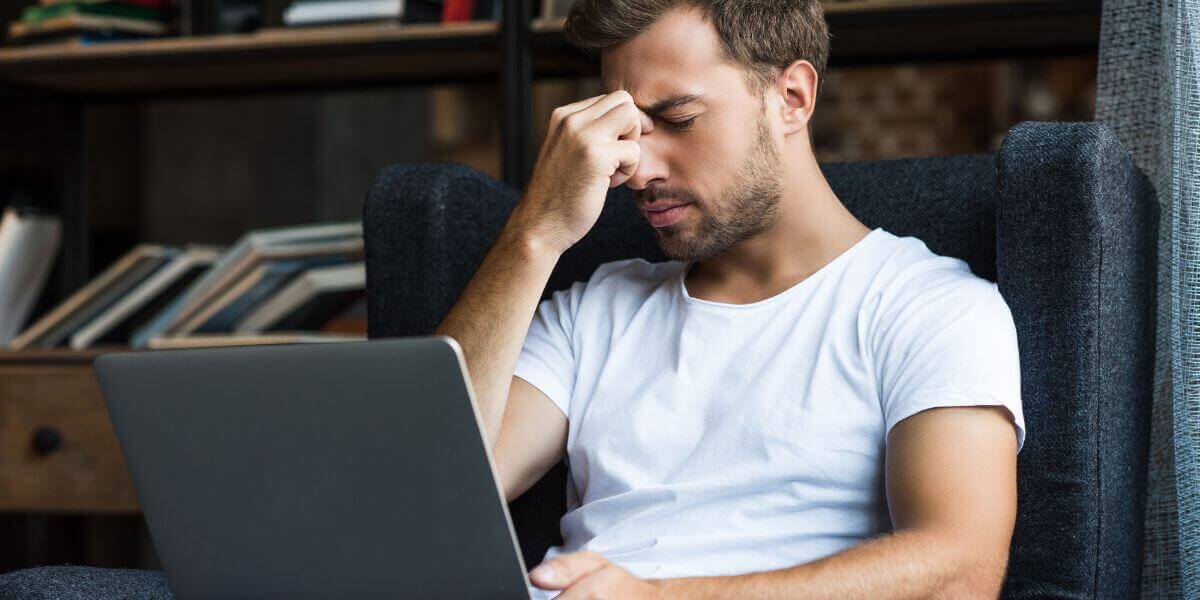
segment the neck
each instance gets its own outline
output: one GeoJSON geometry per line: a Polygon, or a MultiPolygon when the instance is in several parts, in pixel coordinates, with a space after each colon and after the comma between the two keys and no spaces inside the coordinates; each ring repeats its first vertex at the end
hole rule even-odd
{"type": "Polygon", "coordinates": [[[807,136],[796,136],[806,138],[797,142],[801,148],[785,148],[783,192],[777,221],[772,228],[746,240],[717,257],[692,266],[685,281],[690,295],[705,294],[715,300],[720,296],[746,303],[769,297],[801,281],[859,242],[870,230],[846,209],[826,181],[814,156],[807,146],[807,136]]]}

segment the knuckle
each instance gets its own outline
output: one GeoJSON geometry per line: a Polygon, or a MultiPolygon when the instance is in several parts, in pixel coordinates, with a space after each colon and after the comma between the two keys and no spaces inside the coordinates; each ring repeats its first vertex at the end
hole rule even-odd
{"type": "Polygon", "coordinates": [[[583,137],[581,140],[581,153],[585,160],[594,161],[603,158],[605,154],[602,148],[596,143],[588,137],[583,137]]]}
{"type": "Polygon", "coordinates": [[[577,112],[564,116],[562,119],[563,126],[569,130],[573,131],[577,131],[582,128],[584,118],[577,112]]]}

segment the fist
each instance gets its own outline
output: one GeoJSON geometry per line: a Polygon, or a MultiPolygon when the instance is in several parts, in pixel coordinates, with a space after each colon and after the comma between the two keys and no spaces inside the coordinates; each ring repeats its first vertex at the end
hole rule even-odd
{"type": "Polygon", "coordinates": [[[624,183],[636,172],[640,156],[639,138],[643,130],[649,130],[652,125],[650,118],[635,105],[631,95],[623,89],[556,108],[552,113],[546,138],[539,152],[530,181],[515,211],[528,229],[551,248],[563,252],[582,238],[594,225],[602,210],[608,189],[624,183]]]}
{"type": "Polygon", "coordinates": [[[530,572],[530,581],[539,588],[551,590],[563,590],[555,600],[600,600],[604,599],[661,600],[664,596],[660,587],[652,582],[639,579],[627,571],[615,565],[596,552],[586,551],[555,556],[530,572]]]}

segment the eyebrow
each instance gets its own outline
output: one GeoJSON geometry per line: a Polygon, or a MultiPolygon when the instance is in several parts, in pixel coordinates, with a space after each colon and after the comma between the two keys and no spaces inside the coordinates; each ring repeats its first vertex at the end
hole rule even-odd
{"type": "Polygon", "coordinates": [[[701,101],[704,97],[700,94],[678,94],[661,99],[655,102],[650,106],[644,109],[646,113],[654,116],[658,116],[670,109],[701,101]]]}

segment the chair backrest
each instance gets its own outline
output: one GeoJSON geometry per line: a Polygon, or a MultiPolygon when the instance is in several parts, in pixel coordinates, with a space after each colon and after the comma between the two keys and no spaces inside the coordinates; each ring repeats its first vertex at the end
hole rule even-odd
{"type": "MultiPolygon", "coordinates": [[[[977,275],[997,281],[1015,316],[1021,353],[1023,398],[1028,436],[1018,462],[1019,511],[1004,593],[1005,598],[1127,598],[1136,594],[1139,582],[1152,363],[1157,206],[1149,187],[1110,132],[1098,124],[1026,124],[1014,128],[998,155],[975,155],[825,165],[825,175],[848,209],[869,226],[922,239],[936,253],[963,258],[977,275]]],[[[473,168],[447,163],[389,166],[376,179],[365,206],[369,331],[372,338],[428,334],[436,328],[474,272],[517,197],[511,189],[473,168]]],[[[601,263],[630,257],[663,260],[651,230],[633,206],[627,188],[612,189],[596,228],[561,258],[542,296],[588,278],[601,263]]],[[[527,562],[534,565],[558,538],[558,518],[564,510],[565,471],[561,464],[511,507],[527,562]]]]}

